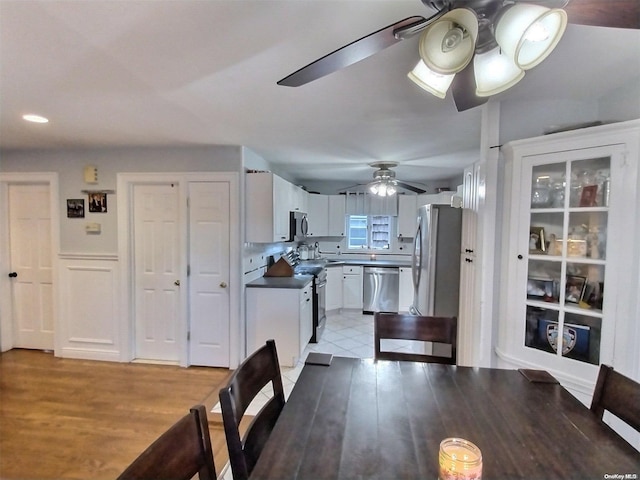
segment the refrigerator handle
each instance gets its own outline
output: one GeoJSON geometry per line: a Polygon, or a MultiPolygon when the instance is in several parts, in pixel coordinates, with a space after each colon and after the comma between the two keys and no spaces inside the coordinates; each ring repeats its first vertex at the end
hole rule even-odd
{"type": "Polygon", "coordinates": [[[412,260],[412,274],[414,290],[414,296],[420,281],[422,259],[422,226],[419,222],[414,240],[412,260]]]}

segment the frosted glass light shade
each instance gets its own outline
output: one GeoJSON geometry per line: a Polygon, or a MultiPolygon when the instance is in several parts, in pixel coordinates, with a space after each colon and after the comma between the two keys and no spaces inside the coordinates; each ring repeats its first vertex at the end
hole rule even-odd
{"type": "Polygon", "coordinates": [[[421,36],[419,46],[420,57],[432,71],[442,74],[451,74],[459,72],[467,66],[473,56],[478,33],[478,21],[476,15],[471,9],[459,8],[449,12],[426,29],[421,36]]]}
{"type": "Polygon", "coordinates": [[[391,196],[395,194],[397,190],[394,181],[387,181],[381,180],[370,185],[369,189],[371,193],[375,195],[384,197],[385,196],[391,196]]]}
{"type": "Polygon", "coordinates": [[[408,73],[408,77],[419,86],[430,93],[440,98],[444,99],[449,88],[454,78],[455,74],[445,75],[437,73],[429,69],[421,59],[414,69],[408,73]]]}
{"type": "Polygon", "coordinates": [[[526,70],[534,67],[544,60],[554,49],[564,33],[567,23],[567,16],[565,11],[561,9],[549,9],[543,6],[523,3],[518,3],[508,8],[499,19],[495,31],[496,41],[519,68],[526,70]]]}
{"type": "Polygon", "coordinates": [[[510,88],[520,81],[524,77],[525,72],[516,66],[514,62],[498,47],[488,52],[481,54],[477,54],[474,58],[474,72],[476,84],[476,95],[483,97],[495,95],[510,88]]]}

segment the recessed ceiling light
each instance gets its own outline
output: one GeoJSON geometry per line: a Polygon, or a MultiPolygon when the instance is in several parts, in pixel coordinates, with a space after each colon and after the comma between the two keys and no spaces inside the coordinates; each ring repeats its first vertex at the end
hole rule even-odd
{"type": "Polygon", "coordinates": [[[47,118],[36,114],[26,114],[22,116],[24,120],[35,123],[48,123],[49,121],[47,118]]]}

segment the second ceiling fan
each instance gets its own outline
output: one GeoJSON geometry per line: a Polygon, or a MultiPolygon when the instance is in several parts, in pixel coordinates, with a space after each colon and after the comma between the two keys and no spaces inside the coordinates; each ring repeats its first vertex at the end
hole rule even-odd
{"type": "Polygon", "coordinates": [[[550,54],[559,41],[568,23],[621,28],[640,28],[640,0],[529,0],[525,2],[514,0],[421,0],[433,14],[427,18],[420,16],[409,17],[356,40],[326,55],[278,81],[278,85],[298,87],[360,61],[404,39],[421,34],[419,51],[421,59],[408,77],[421,87],[440,98],[445,98],[447,90],[451,88],[456,108],[461,111],[486,103],[491,96],[508,89],[524,77],[525,71],[536,66],[550,54]]]}

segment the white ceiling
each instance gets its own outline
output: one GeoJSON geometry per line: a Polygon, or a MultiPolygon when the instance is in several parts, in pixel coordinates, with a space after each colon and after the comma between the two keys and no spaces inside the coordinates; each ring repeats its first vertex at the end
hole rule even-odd
{"type": "MultiPolygon", "coordinates": [[[[411,15],[430,15],[420,0],[282,1],[255,0],[61,1],[0,0],[0,147],[9,149],[228,144],[245,145],[298,179],[368,181],[373,171],[367,163],[383,160],[400,162],[398,178],[406,180],[443,179],[478,158],[481,107],[458,114],[450,96],[442,101],[422,91],[405,77],[418,60],[416,36],[352,66],[298,88],[276,86],[276,81],[321,56],[360,37],[411,15]],[[36,125],[25,123],[20,116],[31,111],[50,117],[50,124],[36,125]]],[[[498,97],[502,101],[552,99],[592,100],[640,75],[640,31],[570,25],[560,45],[542,65],[530,71],[516,87],[498,97]]]]}

